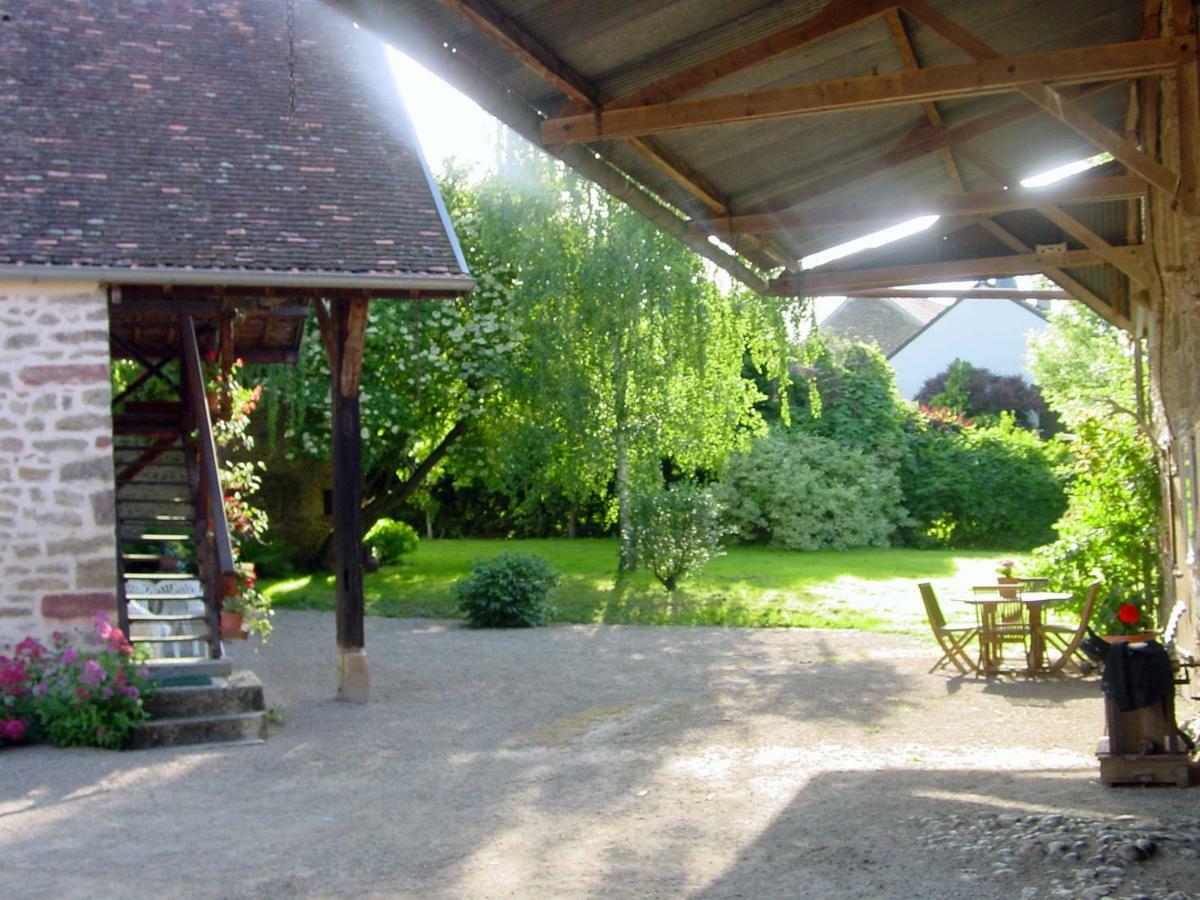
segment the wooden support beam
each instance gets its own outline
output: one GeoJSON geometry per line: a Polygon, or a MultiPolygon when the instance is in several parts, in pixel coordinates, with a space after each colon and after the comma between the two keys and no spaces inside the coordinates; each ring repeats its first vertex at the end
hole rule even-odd
{"type": "Polygon", "coordinates": [[[959,299],[1045,300],[1065,300],[1074,299],[1072,294],[1062,290],[1034,290],[1024,291],[1017,289],[975,287],[961,290],[918,290],[898,288],[882,288],[848,291],[838,296],[872,299],[920,299],[932,297],[951,297],[959,299]]]}
{"type": "Polygon", "coordinates": [[[805,20],[665,77],[605,103],[605,109],[614,110],[643,106],[647,104],[669,102],[705,87],[721,79],[871,20],[893,7],[896,0],[831,0],[818,13],[805,20]]]}
{"type": "MultiPolygon", "coordinates": [[[[907,69],[914,70],[921,68],[900,13],[896,8],[888,9],[885,18],[892,32],[895,42],[907,69]]],[[[944,147],[940,150],[950,181],[959,192],[965,190],[957,164],[949,147],[944,147]]],[[[945,126],[941,116],[934,102],[926,102],[922,105],[927,120],[936,133],[944,132],[945,126]]]]}
{"type": "MultiPolygon", "coordinates": [[[[567,64],[529,32],[514,22],[489,0],[438,0],[446,7],[452,10],[505,48],[529,69],[573,100],[575,109],[586,111],[598,109],[602,100],[600,92],[580,73],[567,64]]],[[[667,149],[651,139],[635,139],[629,141],[631,147],[714,213],[720,215],[728,211],[728,202],[713,185],[667,149]]],[[[791,263],[786,255],[755,238],[749,238],[735,248],[758,266],[768,269],[791,263]]]]}
{"type": "MultiPolygon", "coordinates": [[[[1103,318],[1123,328],[1129,328],[1128,322],[1113,305],[1080,282],[1057,265],[1049,265],[1041,271],[1045,276],[1064,290],[1072,294],[1075,299],[1083,303],[1103,318]]],[[[1034,252],[1032,248],[991,219],[981,219],[978,224],[1011,250],[1019,254],[1028,254],[1034,252]]]]}
{"type": "Polygon", "coordinates": [[[726,235],[828,227],[859,223],[897,223],[920,216],[976,216],[1039,208],[1055,203],[1069,204],[1135,198],[1144,195],[1145,183],[1135,176],[1121,175],[1108,177],[1067,180],[1058,185],[1038,189],[1002,188],[944,195],[915,203],[856,203],[814,209],[798,208],[763,214],[736,215],[696,223],[695,228],[726,235]]]}
{"type": "MultiPolygon", "coordinates": [[[[542,143],[553,146],[583,141],[628,137],[681,129],[789,117],[979,96],[1017,90],[1039,92],[1049,88],[1027,88],[1031,82],[1077,83],[1138,76],[1172,69],[1195,54],[1195,41],[1190,37],[1162,38],[984,60],[977,62],[773,89],[758,92],[672,102],[547,120],[541,124],[542,143]]],[[[1067,122],[1096,121],[1069,106],[1057,112],[1067,122]]],[[[1119,153],[1126,149],[1124,139],[1114,135],[1119,153]]]]}
{"type": "Polygon", "coordinates": [[[338,649],[338,698],[356,702],[367,702],[369,698],[369,679],[364,652],[364,620],[362,480],[361,416],[358,386],[366,321],[366,300],[335,299],[330,314],[334,356],[331,362],[333,528],[336,633],[338,649]]]}
{"type": "Polygon", "coordinates": [[[771,280],[771,294],[788,296],[823,296],[843,294],[847,291],[908,284],[1022,275],[1041,273],[1048,267],[1067,267],[1096,265],[1102,261],[1093,251],[1085,250],[1057,253],[1034,253],[855,270],[805,272],[798,275],[787,275],[771,280]]]}
{"type": "Polygon", "coordinates": [[[590,84],[527,31],[519,26],[489,0],[439,0],[441,5],[457,13],[510,52],[516,59],[571,98],[591,106],[598,106],[599,96],[590,84]]]}
{"type": "MultiPolygon", "coordinates": [[[[933,132],[924,119],[890,150],[881,155],[838,166],[836,170],[823,172],[798,186],[791,185],[786,194],[780,194],[773,188],[768,196],[743,196],[743,207],[776,208],[773,198],[786,196],[787,205],[797,205],[888,172],[907,163],[946,148],[953,148],[956,153],[965,155],[968,142],[1007,125],[1013,124],[1036,115],[1038,111],[1026,102],[1007,104],[973,120],[940,133],[933,132]]],[[[1111,88],[1115,82],[1104,85],[1064,89],[1064,96],[1075,97],[1089,96],[1111,88]]]]}
{"type": "MultiPolygon", "coordinates": [[[[1073,104],[1067,103],[1061,93],[1043,83],[1017,85],[1016,89],[1036,105],[1081,135],[1098,148],[1108,151],[1132,172],[1170,194],[1174,194],[1180,177],[1157,162],[1134,144],[1073,104]]],[[[962,50],[979,63],[998,62],[1003,59],[998,52],[949,19],[930,7],[922,0],[899,0],[900,8],[962,50]]],[[[1176,61],[1172,68],[1196,59],[1196,44],[1193,34],[1175,39],[1170,55],[1176,61]]],[[[1149,38],[1133,43],[1150,46],[1171,39],[1162,38],[1149,38]]],[[[1055,78],[1037,78],[1029,81],[1052,82],[1055,78]]],[[[1147,70],[1137,75],[1153,74],[1147,70]]]]}

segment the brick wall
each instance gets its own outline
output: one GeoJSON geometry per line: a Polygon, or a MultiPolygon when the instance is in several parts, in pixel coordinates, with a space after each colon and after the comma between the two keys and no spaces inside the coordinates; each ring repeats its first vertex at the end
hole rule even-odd
{"type": "Polygon", "coordinates": [[[0,645],[30,634],[48,636],[51,631],[85,627],[99,609],[116,615],[116,582],[109,339],[106,292],[98,285],[0,282],[0,645]]]}

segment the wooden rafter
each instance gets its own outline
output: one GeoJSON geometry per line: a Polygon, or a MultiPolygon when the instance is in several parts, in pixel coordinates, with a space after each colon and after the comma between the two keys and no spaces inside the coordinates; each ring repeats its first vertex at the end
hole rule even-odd
{"type": "MultiPolygon", "coordinates": [[[[489,0],[439,0],[442,5],[455,12],[505,48],[526,67],[571,98],[578,110],[596,110],[602,105],[602,95],[584,76],[562,60],[533,35],[514,22],[489,0]]],[[[720,215],[728,212],[728,202],[713,185],[675,155],[652,139],[635,139],[629,141],[630,146],[715,214],[720,215]]],[[[790,262],[787,256],[755,239],[748,239],[735,249],[760,266],[770,269],[790,262]]]]}
{"type": "MultiPolygon", "coordinates": [[[[865,109],[986,95],[1018,90],[1023,93],[1045,91],[1050,88],[1029,88],[1029,83],[1051,82],[1065,84],[1134,77],[1169,70],[1195,56],[1195,41],[1190,37],[1135,41],[1011,57],[985,59],[976,62],[765,90],[756,92],[671,102],[546,120],[541,127],[542,141],[549,145],[644,135],[688,128],[865,109]]],[[[1076,127],[1086,118],[1106,133],[1113,134],[1078,109],[1059,103],[1058,115],[1076,127]]],[[[1114,149],[1133,159],[1122,137],[1115,135],[1114,149]]],[[[1154,174],[1151,166],[1140,166],[1143,177],[1154,174]]]]}
{"type": "MultiPolygon", "coordinates": [[[[908,70],[915,70],[921,67],[899,11],[893,7],[887,11],[886,20],[892,32],[895,43],[908,70]]],[[[940,151],[950,181],[959,192],[965,190],[957,164],[949,147],[943,147],[940,151]]],[[[926,118],[935,133],[945,132],[945,126],[939,111],[933,102],[929,101],[921,104],[926,118]]]]}
{"type": "MultiPolygon", "coordinates": [[[[853,163],[840,165],[836,171],[826,171],[797,187],[793,186],[787,191],[788,205],[799,204],[866,180],[933,153],[949,148],[964,156],[969,142],[992,131],[1036,115],[1038,110],[1023,102],[1008,104],[971,121],[939,133],[931,130],[926,121],[922,120],[888,152],[853,163]]],[[[1064,95],[1075,98],[1093,95],[1109,88],[1112,84],[1082,88],[1064,89],[1064,95]]],[[[769,198],[744,198],[743,204],[772,208],[769,198]]]]}
{"type": "Polygon", "coordinates": [[[1037,209],[1054,204],[1070,204],[1141,197],[1145,190],[1145,183],[1135,175],[1116,176],[1067,180],[1059,185],[1038,189],[1012,189],[1002,188],[949,194],[912,203],[854,203],[814,209],[796,208],[773,213],[737,215],[702,223],[703,230],[728,235],[838,226],[859,223],[897,223],[908,219],[926,215],[957,216],[990,215],[1026,209],[1037,209]]]}
{"type": "Polygon", "coordinates": [[[847,291],[839,296],[879,299],[918,299],[939,296],[953,297],[959,299],[1047,300],[1065,300],[1074,299],[1071,294],[1062,290],[1027,290],[1000,288],[977,287],[966,289],[956,289],[952,291],[931,291],[927,289],[881,288],[847,291]]]}
{"type": "MultiPolygon", "coordinates": [[[[1044,83],[1026,83],[1015,88],[1037,106],[1081,135],[1098,148],[1106,150],[1133,172],[1152,184],[1172,194],[1178,186],[1179,176],[1157,162],[1123,136],[1113,131],[1077,106],[1067,102],[1061,93],[1044,83]]],[[[899,0],[901,9],[936,32],[980,63],[1002,61],[999,53],[954,22],[931,8],[922,0],[899,0]]],[[[1194,35],[1186,35],[1176,39],[1173,69],[1197,60],[1194,35]]],[[[1133,43],[1152,44],[1167,39],[1143,39],[1133,43]]],[[[1030,81],[1051,82],[1053,78],[1037,78],[1030,81]]],[[[1138,75],[1153,74],[1142,72],[1138,75]]]]}
{"type": "Polygon", "coordinates": [[[996,257],[934,262],[853,270],[825,271],[811,271],[795,275],[785,275],[771,281],[771,293],[788,296],[816,296],[840,294],[851,290],[919,283],[1037,274],[1049,267],[1091,266],[1102,262],[1101,258],[1089,249],[1053,253],[1027,253],[996,257]]]}
{"type": "Polygon", "coordinates": [[[820,12],[805,20],[672,74],[605,103],[605,109],[615,110],[671,101],[696,91],[724,78],[871,20],[894,7],[895,0],[830,0],[820,12]]]}

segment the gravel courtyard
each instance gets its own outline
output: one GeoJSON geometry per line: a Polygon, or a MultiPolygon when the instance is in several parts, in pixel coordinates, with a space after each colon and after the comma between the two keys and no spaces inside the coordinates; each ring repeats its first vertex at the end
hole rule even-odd
{"type": "Polygon", "coordinates": [[[500,632],[476,632],[442,621],[368,619],[366,630],[376,701],[365,708],[334,702],[333,615],[285,612],[266,651],[234,646],[235,663],[258,672],[279,721],[263,746],[112,753],[32,747],[0,753],[0,869],[5,897],[786,897],[996,897],[1200,896],[1200,790],[1102,788],[1093,752],[1104,718],[1097,680],[987,681],[926,674],[933,646],[909,637],[842,632],[579,626],[500,632]]]}

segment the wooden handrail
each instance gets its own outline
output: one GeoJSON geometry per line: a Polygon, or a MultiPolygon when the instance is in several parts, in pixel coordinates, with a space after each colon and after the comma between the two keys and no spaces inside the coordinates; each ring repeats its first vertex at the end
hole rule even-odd
{"type": "MultiPolygon", "coordinates": [[[[196,434],[196,443],[199,454],[200,491],[207,508],[207,522],[211,530],[218,572],[225,578],[232,578],[236,573],[214,438],[205,389],[203,372],[193,318],[184,314],[180,319],[180,335],[182,346],[182,367],[181,376],[184,383],[186,426],[196,434]]],[[[221,585],[213,585],[219,597],[221,585]]]]}

